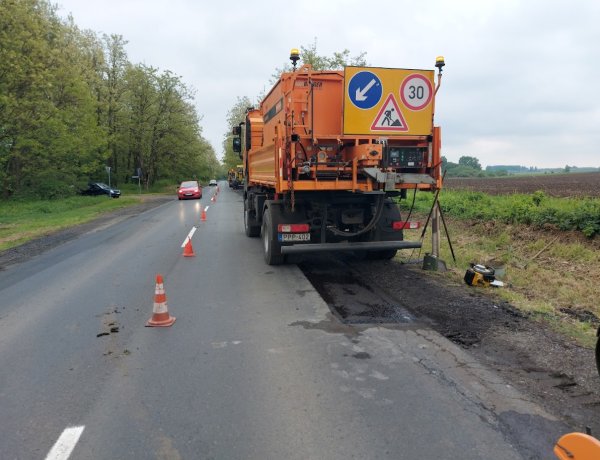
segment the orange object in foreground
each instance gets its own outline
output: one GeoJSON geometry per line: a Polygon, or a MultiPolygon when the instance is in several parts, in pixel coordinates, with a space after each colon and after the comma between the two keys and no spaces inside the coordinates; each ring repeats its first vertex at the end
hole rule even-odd
{"type": "Polygon", "coordinates": [[[562,436],[554,446],[554,453],[560,460],[596,460],[600,459],[600,441],[592,436],[582,433],[574,432],[562,436]]]}
{"type": "Polygon", "coordinates": [[[162,275],[157,274],[156,279],[155,293],[154,297],[153,314],[150,320],[147,320],[146,327],[166,327],[170,326],[175,322],[176,318],[169,315],[162,275]]]}
{"type": "Polygon", "coordinates": [[[191,240],[189,237],[188,240],[184,247],[183,256],[186,257],[191,257],[195,256],[191,242],[191,240]]]}

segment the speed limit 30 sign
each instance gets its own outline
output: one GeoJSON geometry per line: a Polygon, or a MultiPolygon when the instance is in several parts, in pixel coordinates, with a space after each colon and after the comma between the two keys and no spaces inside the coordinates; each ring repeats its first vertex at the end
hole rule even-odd
{"type": "Polygon", "coordinates": [[[421,74],[413,74],[405,78],[400,88],[400,95],[405,106],[411,110],[418,111],[423,109],[428,106],[431,100],[433,93],[432,85],[430,81],[421,74]]]}

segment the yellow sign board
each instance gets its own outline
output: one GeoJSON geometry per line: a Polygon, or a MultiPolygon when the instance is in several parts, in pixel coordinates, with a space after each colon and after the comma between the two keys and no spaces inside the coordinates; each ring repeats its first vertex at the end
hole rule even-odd
{"type": "Polygon", "coordinates": [[[392,136],[415,135],[432,135],[432,121],[434,90],[434,70],[393,69],[369,67],[345,67],[344,113],[343,134],[392,136]]]}

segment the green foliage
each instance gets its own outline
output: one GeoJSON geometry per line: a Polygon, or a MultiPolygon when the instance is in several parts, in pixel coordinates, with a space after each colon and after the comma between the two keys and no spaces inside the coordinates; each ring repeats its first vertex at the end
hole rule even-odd
{"type": "Polygon", "coordinates": [[[446,173],[446,177],[479,177],[481,172],[481,171],[473,168],[469,166],[462,165],[458,165],[454,163],[449,162],[447,166],[446,173]]]}
{"type": "MultiPolygon", "coordinates": [[[[487,221],[495,221],[507,224],[519,224],[530,225],[536,228],[554,228],[565,231],[579,231],[590,238],[600,234],[600,198],[559,198],[549,197],[540,191],[530,195],[522,194],[493,196],[480,192],[443,190],[440,196],[440,203],[444,213],[458,218],[487,221]]],[[[433,195],[425,193],[417,193],[416,209],[428,213],[433,201],[433,195]]],[[[402,202],[401,206],[407,210],[407,202],[402,202]]]]}
{"type": "MultiPolygon", "coordinates": [[[[224,156],[223,161],[224,166],[221,175],[226,177],[227,171],[232,168],[241,163],[241,160],[239,154],[233,151],[232,142],[233,136],[232,131],[235,126],[239,126],[241,122],[244,122],[246,117],[247,109],[254,105],[247,96],[241,97],[238,96],[235,104],[229,110],[227,116],[227,125],[228,129],[224,136],[223,145],[224,156]]],[[[244,142],[243,135],[242,137],[242,142],[244,142]]]]}
{"type": "Polygon", "coordinates": [[[65,199],[47,200],[16,198],[12,200],[0,201],[0,250],[16,246],[34,238],[56,230],[69,227],[93,219],[103,212],[128,206],[139,202],[137,198],[124,196],[118,199],[108,199],[104,196],[93,197],[73,196],[65,199]]]}
{"type": "Polygon", "coordinates": [[[473,169],[480,171],[482,169],[478,159],[474,157],[470,156],[463,156],[459,158],[459,165],[472,168],[473,169]]]}
{"type": "MultiPolygon", "coordinates": [[[[314,70],[320,71],[325,70],[340,70],[347,66],[367,66],[366,56],[366,52],[361,52],[357,55],[353,57],[350,56],[350,51],[346,49],[340,52],[334,52],[331,57],[320,55],[317,50],[317,38],[315,37],[314,42],[306,46],[300,46],[300,56],[302,64],[310,64],[314,70]]],[[[283,72],[289,72],[293,69],[289,63],[285,63],[281,68],[276,68],[270,82],[271,84],[275,83],[283,72]]]]}
{"type": "Polygon", "coordinates": [[[33,196],[58,198],[74,194],[74,187],[91,179],[106,179],[105,166],[110,166],[114,185],[129,181],[136,168],[141,168],[144,186],[149,188],[157,180],[164,178],[174,181],[182,177],[210,178],[221,169],[213,149],[203,137],[193,102],[194,95],[178,77],[169,72],[130,63],[124,49],[127,42],[119,35],[104,35],[100,38],[92,32],[79,30],[71,19],[63,20],[57,16],[55,7],[46,0],[12,0],[0,2],[0,192],[3,197],[33,196]]]}

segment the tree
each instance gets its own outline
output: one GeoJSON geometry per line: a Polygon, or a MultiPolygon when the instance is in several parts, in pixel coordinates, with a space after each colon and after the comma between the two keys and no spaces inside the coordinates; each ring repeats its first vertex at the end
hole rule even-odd
{"type": "Polygon", "coordinates": [[[91,81],[88,77],[86,57],[82,49],[82,34],[70,23],[63,23],[56,15],[56,8],[43,0],[20,0],[0,3],[0,131],[2,147],[0,162],[0,181],[4,198],[17,193],[38,193],[44,196],[59,196],[70,193],[70,186],[94,158],[81,152],[98,152],[102,144],[102,133],[96,125],[96,102],[90,90],[91,81]]]}
{"type": "Polygon", "coordinates": [[[99,112],[105,112],[105,118],[100,122],[106,127],[107,133],[107,139],[109,155],[108,161],[108,165],[112,167],[117,176],[119,172],[119,164],[118,159],[120,151],[119,140],[119,127],[122,121],[119,117],[124,109],[123,99],[126,88],[126,84],[125,75],[129,64],[125,50],[125,46],[128,42],[120,35],[108,35],[104,34],[102,38],[104,45],[104,56],[102,69],[104,88],[98,91],[99,108],[99,112]]]}
{"type": "Polygon", "coordinates": [[[476,170],[480,171],[482,168],[477,158],[469,156],[463,156],[459,158],[459,160],[458,164],[464,166],[470,167],[476,170]]]}
{"type": "Polygon", "coordinates": [[[455,168],[459,166],[457,163],[449,162],[445,156],[442,156],[441,161],[442,159],[442,171],[448,171],[455,168]]]}
{"type": "Polygon", "coordinates": [[[226,171],[241,163],[239,154],[233,151],[232,142],[233,135],[232,133],[234,126],[239,126],[241,122],[244,122],[248,108],[253,106],[251,100],[246,96],[240,97],[238,96],[234,105],[229,110],[227,114],[227,121],[228,131],[224,134],[223,147],[224,154],[223,163],[226,171]]]}
{"type": "MultiPolygon", "coordinates": [[[[367,66],[366,56],[366,52],[361,52],[354,57],[350,57],[350,51],[346,49],[340,52],[335,52],[329,57],[318,54],[317,49],[317,38],[315,37],[314,42],[306,46],[300,46],[300,56],[303,64],[310,64],[314,70],[318,71],[325,70],[340,70],[349,65],[356,66],[367,66]]],[[[272,76],[270,83],[274,84],[283,72],[289,72],[293,69],[289,63],[285,63],[281,68],[276,68],[275,72],[272,76]]]]}
{"type": "Polygon", "coordinates": [[[46,0],[0,0],[0,190],[4,198],[17,194],[34,194],[45,197],[59,196],[73,193],[83,181],[105,177],[104,166],[111,166],[116,181],[126,180],[137,167],[143,167],[146,184],[150,185],[159,178],[173,181],[189,177],[190,172],[199,177],[212,178],[221,170],[213,149],[202,136],[200,121],[193,104],[193,94],[178,77],[169,72],[130,63],[124,49],[127,42],[119,35],[98,37],[93,31],[80,31],[70,17],[63,21],[56,15],[56,8],[46,0]]]}

